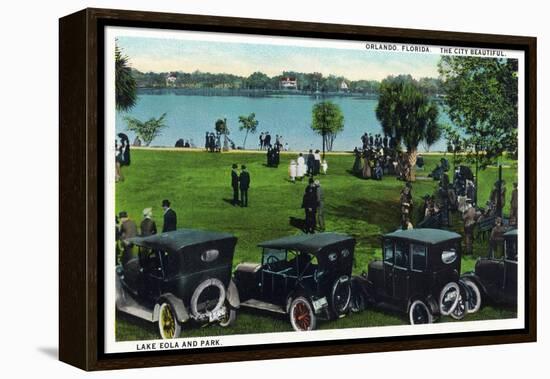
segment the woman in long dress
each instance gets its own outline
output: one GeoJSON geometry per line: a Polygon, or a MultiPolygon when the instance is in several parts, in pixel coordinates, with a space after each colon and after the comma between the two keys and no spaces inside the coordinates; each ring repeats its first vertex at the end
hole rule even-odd
{"type": "Polygon", "coordinates": [[[305,163],[305,158],[304,158],[302,153],[300,153],[298,158],[297,159],[297,171],[296,176],[301,180],[304,176],[307,171],[307,167],[305,163]]]}
{"type": "Polygon", "coordinates": [[[363,155],[363,166],[362,177],[366,179],[367,179],[371,178],[372,174],[369,159],[369,155],[368,151],[365,151],[363,155]]]}
{"type": "Polygon", "coordinates": [[[355,175],[360,175],[362,170],[361,159],[361,153],[356,147],[354,150],[355,159],[354,162],[352,169],[352,173],[355,175]]]}
{"type": "Polygon", "coordinates": [[[289,175],[290,179],[294,184],[297,174],[297,165],[295,160],[291,160],[290,162],[289,169],[289,175]]]}

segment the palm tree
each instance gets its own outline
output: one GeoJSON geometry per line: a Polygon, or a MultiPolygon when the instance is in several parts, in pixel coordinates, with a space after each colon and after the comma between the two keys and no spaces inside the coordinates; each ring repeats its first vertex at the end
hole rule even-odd
{"type": "Polygon", "coordinates": [[[255,113],[251,113],[250,115],[246,116],[239,116],[239,124],[240,122],[239,131],[246,130],[246,132],[243,144],[243,149],[245,149],[246,140],[249,132],[253,134],[256,132],[257,127],[259,123],[259,121],[255,119],[255,113]]]}
{"type": "Polygon", "coordinates": [[[397,139],[398,145],[403,144],[407,150],[407,158],[410,169],[410,176],[408,180],[415,181],[414,169],[418,152],[418,146],[423,140],[429,147],[441,137],[441,127],[438,122],[438,106],[424,94],[414,80],[395,80],[391,78],[381,82],[379,102],[376,111],[376,117],[381,122],[384,133],[397,139]]]}
{"type": "Polygon", "coordinates": [[[146,146],[150,145],[154,138],[160,135],[160,130],[166,127],[165,121],[166,113],[164,113],[158,118],[151,118],[144,122],[136,118],[128,116],[124,118],[127,123],[127,129],[137,134],[143,141],[146,146]]]}
{"type": "Polygon", "coordinates": [[[122,54],[122,52],[118,46],[115,46],[115,80],[116,102],[116,108],[119,110],[126,111],[132,108],[135,104],[137,99],[136,86],[136,81],[132,74],[131,69],[128,63],[128,57],[122,54]]]}

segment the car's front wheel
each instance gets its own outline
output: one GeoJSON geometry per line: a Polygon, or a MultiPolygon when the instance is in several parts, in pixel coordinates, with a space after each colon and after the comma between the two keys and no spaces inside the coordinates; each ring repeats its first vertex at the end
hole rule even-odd
{"type": "Polygon", "coordinates": [[[352,291],[351,290],[351,282],[348,276],[342,276],[334,282],[331,294],[331,300],[332,310],[336,317],[340,317],[344,315],[348,312],[350,305],[352,291]]]}
{"type": "Polygon", "coordinates": [[[291,302],[289,312],[291,325],[295,331],[308,331],[316,329],[316,317],[314,313],[313,308],[310,302],[303,296],[299,296],[291,302]]]}
{"type": "Polygon", "coordinates": [[[163,339],[169,339],[178,338],[181,333],[181,326],[177,319],[176,314],[172,305],[168,302],[163,302],[160,307],[159,314],[158,325],[160,334],[163,339]]]}
{"type": "Polygon", "coordinates": [[[220,320],[219,325],[223,327],[228,327],[234,324],[234,323],[236,319],[236,309],[234,309],[226,300],[225,307],[226,311],[224,315],[220,320]]]}
{"type": "Polygon", "coordinates": [[[466,309],[467,313],[474,313],[478,311],[481,307],[481,293],[478,286],[471,280],[463,279],[468,291],[468,296],[466,302],[466,309]]]}
{"type": "Polygon", "coordinates": [[[421,300],[415,300],[411,305],[409,309],[409,319],[411,325],[422,324],[426,324],[433,323],[433,315],[428,306],[421,300]]]}
{"type": "Polygon", "coordinates": [[[458,320],[462,320],[465,316],[467,309],[466,300],[465,302],[464,298],[461,293],[459,300],[455,308],[451,313],[450,315],[453,319],[458,320]]]}

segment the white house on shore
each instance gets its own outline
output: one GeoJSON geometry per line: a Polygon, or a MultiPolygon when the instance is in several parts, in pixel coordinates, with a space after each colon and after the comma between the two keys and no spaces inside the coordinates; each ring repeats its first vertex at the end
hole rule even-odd
{"type": "Polygon", "coordinates": [[[294,77],[282,77],[280,81],[280,88],[283,89],[291,89],[295,90],[298,89],[297,83],[297,79],[294,77]]]}
{"type": "Polygon", "coordinates": [[[176,83],[177,78],[176,74],[172,73],[171,73],[167,75],[166,80],[166,85],[169,86],[175,86],[175,81],[176,83]]]}
{"type": "Polygon", "coordinates": [[[344,81],[342,81],[340,87],[340,91],[343,92],[347,92],[349,91],[349,87],[347,83],[344,81]]]}

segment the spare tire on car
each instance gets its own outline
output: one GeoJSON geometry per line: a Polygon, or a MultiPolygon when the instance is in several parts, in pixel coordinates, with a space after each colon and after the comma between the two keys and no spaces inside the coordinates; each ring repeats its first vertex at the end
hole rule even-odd
{"type": "Polygon", "coordinates": [[[226,291],[224,285],[219,279],[213,278],[209,278],[200,283],[196,288],[191,298],[190,305],[191,312],[194,318],[201,320],[205,319],[209,319],[211,315],[219,311],[224,304],[226,295],[226,291]]]}

